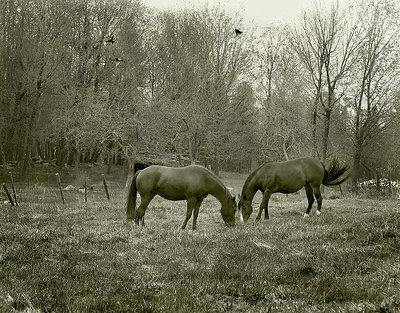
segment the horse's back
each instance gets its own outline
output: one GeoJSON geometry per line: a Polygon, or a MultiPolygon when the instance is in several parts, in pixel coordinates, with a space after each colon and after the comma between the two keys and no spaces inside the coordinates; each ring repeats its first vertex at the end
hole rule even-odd
{"type": "Polygon", "coordinates": [[[138,190],[140,194],[149,193],[153,193],[158,194],[167,199],[174,200],[183,200],[195,193],[206,193],[208,186],[208,179],[211,173],[206,169],[200,166],[194,165],[178,168],[156,165],[145,168],[138,176],[137,181],[138,190]]]}
{"type": "Polygon", "coordinates": [[[298,161],[309,182],[313,182],[318,181],[321,183],[325,172],[324,166],[323,166],[322,162],[314,158],[310,157],[303,157],[305,158],[300,158],[292,161],[298,161]]]}
{"type": "Polygon", "coordinates": [[[183,179],[190,178],[188,179],[198,178],[210,175],[209,171],[203,167],[196,165],[191,165],[184,167],[172,167],[157,165],[152,165],[143,170],[142,171],[141,176],[151,177],[158,178],[175,178],[180,177],[178,178],[183,179]]]}
{"type": "Polygon", "coordinates": [[[294,192],[302,188],[307,183],[314,185],[315,184],[320,184],[322,181],[324,170],[321,162],[311,157],[304,157],[287,161],[265,163],[260,169],[258,176],[263,179],[263,188],[276,192],[280,192],[287,193],[294,192]]]}
{"type": "Polygon", "coordinates": [[[307,172],[311,171],[313,172],[320,173],[319,174],[324,172],[324,168],[321,162],[318,160],[314,158],[310,157],[304,157],[295,159],[292,160],[266,163],[265,165],[268,167],[276,169],[279,171],[300,171],[307,172]]]}

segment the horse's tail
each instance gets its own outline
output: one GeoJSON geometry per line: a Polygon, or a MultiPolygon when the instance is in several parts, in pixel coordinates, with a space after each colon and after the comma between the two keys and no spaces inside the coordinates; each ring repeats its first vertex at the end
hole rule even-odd
{"type": "Polygon", "coordinates": [[[126,206],[126,212],[127,218],[128,220],[132,220],[136,218],[136,208],[137,190],[136,181],[138,174],[142,171],[138,170],[134,175],[131,182],[129,189],[126,206]]]}
{"type": "Polygon", "coordinates": [[[324,171],[325,171],[323,179],[322,184],[326,186],[337,185],[339,185],[348,179],[350,175],[348,172],[349,168],[348,168],[347,164],[341,164],[337,158],[335,157],[330,164],[329,168],[327,170],[324,165],[324,171]]]}

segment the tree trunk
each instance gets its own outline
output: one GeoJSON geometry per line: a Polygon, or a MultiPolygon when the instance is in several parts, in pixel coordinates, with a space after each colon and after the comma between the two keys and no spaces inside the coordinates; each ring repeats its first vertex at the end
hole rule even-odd
{"type": "Polygon", "coordinates": [[[215,160],[211,163],[213,163],[212,166],[212,170],[218,177],[219,175],[220,169],[220,165],[218,161],[216,160],[215,160]]]}
{"type": "Polygon", "coordinates": [[[6,166],[7,162],[6,157],[2,143],[1,138],[0,139],[0,149],[2,161],[3,169],[6,169],[6,166]]]}
{"type": "Polygon", "coordinates": [[[112,156],[108,156],[107,161],[107,173],[108,175],[111,174],[112,164],[112,156]]]}
{"type": "Polygon", "coordinates": [[[80,152],[77,148],[75,151],[75,168],[78,168],[79,167],[80,159],[80,152]]]}
{"type": "Polygon", "coordinates": [[[44,159],[44,155],[42,151],[42,146],[40,141],[38,140],[36,140],[36,145],[37,153],[40,157],[43,161],[44,159]]]}
{"type": "Polygon", "coordinates": [[[361,166],[361,147],[355,147],[355,149],[353,157],[353,161],[352,178],[352,188],[353,192],[357,193],[358,191],[358,180],[360,176],[361,166]]]}
{"type": "Polygon", "coordinates": [[[282,147],[284,156],[286,161],[290,160],[289,159],[287,152],[286,143],[286,141],[284,137],[283,136],[283,140],[282,147]]]}
{"type": "Polygon", "coordinates": [[[195,148],[196,143],[195,136],[193,140],[189,136],[189,148],[188,146],[189,153],[189,157],[191,164],[195,164],[196,162],[196,146],[195,148]]]}
{"type": "Polygon", "coordinates": [[[325,163],[327,155],[328,145],[328,143],[330,128],[331,111],[330,109],[326,109],[325,112],[325,118],[324,131],[323,138],[322,157],[322,162],[325,163]]]}
{"type": "Polygon", "coordinates": [[[380,179],[379,169],[377,169],[376,172],[376,189],[379,196],[380,192],[381,187],[380,189],[381,186],[380,179]]]}
{"type": "Polygon", "coordinates": [[[21,173],[21,177],[24,178],[26,177],[27,171],[29,166],[29,162],[31,158],[31,145],[28,144],[25,151],[25,157],[24,155],[23,165],[21,173]]]}
{"type": "Polygon", "coordinates": [[[317,157],[318,153],[317,138],[317,122],[318,106],[318,102],[319,100],[317,96],[314,102],[313,114],[312,125],[312,137],[313,155],[315,157],[317,157]]]}
{"type": "Polygon", "coordinates": [[[388,188],[389,194],[393,195],[391,194],[393,194],[392,183],[391,175],[391,171],[389,168],[388,173],[388,186],[389,190],[388,188]]]}
{"type": "MultiPolygon", "coordinates": [[[[20,160],[23,162],[22,166],[21,177],[23,178],[26,176],[27,170],[29,166],[29,161],[31,157],[32,134],[32,132],[34,127],[35,113],[32,113],[29,123],[27,126],[26,130],[23,144],[21,152],[21,156],[20,160]]],[[[38,102],[38,97],[37,100],[38,102]]]]}

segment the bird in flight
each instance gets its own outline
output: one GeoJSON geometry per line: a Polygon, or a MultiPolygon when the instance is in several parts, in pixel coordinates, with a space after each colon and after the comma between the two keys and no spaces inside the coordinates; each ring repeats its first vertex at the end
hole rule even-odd
{"type": "Polygon", "coordinates": [[[119,62],[123,62],[123,59],[117,57],[116,56],[115,61],[119,62]]]}
{"type": "Polygon", "coordinates": [[[113,34],[110,39],[109,39],[104,42],[114,44],[116,40],[115,39],[113,34]]]}
{"type": "Polygon", "coordinates": [[[244,32],[239,30],[240,29],[235,29],[236,36],[238,36],[244,32]]]}

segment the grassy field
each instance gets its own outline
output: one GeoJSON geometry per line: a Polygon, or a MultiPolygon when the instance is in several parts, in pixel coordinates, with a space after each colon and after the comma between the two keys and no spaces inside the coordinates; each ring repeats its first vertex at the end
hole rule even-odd
{"type": "MultiPolygon", "coordinates": [[[[89,194],[87,204],[79,191],[65,191],[66,205],[61,204],[57,188],[40,184],[25,186],[19,184],[20,207],[0,204],[0,312],[283,312],[400,312],[400,213],[398,200],[376,200],[347,197],[341,198],[337,190],[327,188],[321,216],[315,216],[315,207],[310,218],[303,219],[306,203],[304,192],[287,196],[274,194],[270,202],[270,221],[254,222],[256,209],[248,223],[231,228],[224,227],[219,211],[219,203],[210,196],[202,203],[196,231],[179,229],[185,216],[186,203],[154,199],[145,215],[146,227],[137,227],[125,221],[124,204],[126,191],[118,184],[110,184],[111,202],[107,201],[99,183],[89,194]]],[[[240,192],[245,176],[223,174],[222,179],[236,194],[240,192]]],[[[260,203],[260,195],[256,195],[255,206],[260,203]]]]}

